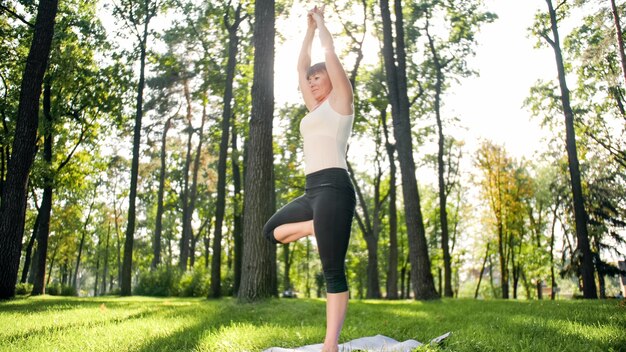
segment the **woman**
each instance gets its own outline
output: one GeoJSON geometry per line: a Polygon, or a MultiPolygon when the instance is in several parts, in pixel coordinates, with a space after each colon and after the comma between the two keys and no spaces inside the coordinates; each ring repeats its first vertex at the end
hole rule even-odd
{"type": "Polygon", "coordinates": [[[346,161],[347,141],[350,135],[354,118],[352,87],[335,52],[332,37],[324,22],[324,7],[316,7],[307,14],[307,30],[298,60],[299,85],[304,101],[309,112],[300,122],[300,131],[303,137],[306,181],[306,193],[282,208],[265,224],[264,232],[269,241],[276,243],[289,243],[310,235],[315,236],[319,252],[327,288],[327,302],[326,306],[327,324],[323,351],[337,351],[340,332],[345,318],[349,295],[344,265],[356,203],[354,189],[348,174],[346,161]],[[316,29],[319,33],[319,37],[326,61],[311,66],[311,48],[316,29]]]}

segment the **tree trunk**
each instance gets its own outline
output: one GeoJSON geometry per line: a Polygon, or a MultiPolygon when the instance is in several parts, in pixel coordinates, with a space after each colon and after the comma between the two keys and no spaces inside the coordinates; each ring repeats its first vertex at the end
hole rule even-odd
{"type": "Polygon", "coordinates": [[[56,257],[58,251],[59,245],[57,245],[54,250],[52,254],[50,259],[50,263],[48,273],[46,276],[46,281],[45,285],[46,287],[49,283],[51,278],[52,269],[54,265],[56,257]]]}
{"type": "Polygon", "coordinates": [[[626,54],[624,48],[624,42],[620,20],[620,18],[616,4],[614,0],[610,0],[611,4],[612,13],[614,21],[616,32],[616,37],[618,45],[619,51],[620,62],[621,62],[623,76],[626,84],[626,54]]]}
{"type": "Polygon", "coordinates": [[[90,207],[87,216],[83,225],[83,228],[81,238],[79,245],[76,263],[75,270],[73,278],[73,286],[77,291],[79,290],[78,279],[78,273],[80,265],[85,239],[87,232],[87,228],[89,224],[95,201],[96,197],[97,186],[96,186],[90,207]]]}
{"type": "Polygon", "coordinates": [[[108,272],[109,250],[109,243],[111,228],[111,224],[109,220],[108,224],[106,241],[105,248],[103,268],[102,283],[100,294],[104,295],[107,293],[107,282],[108,272]]]}
{"type": "Polygon", "coordinates": [[[380,0],[384,36],[383,53],[389,96],[391,104],[395,138],[397,142],[398,157],[401,171],[408,240],[412,274],[411,278],[416,299],[424,300],[438,298],[431,271],[428,251],[417,183],[415,176],[415,165],[414,161],[406,77],[406,58],[404,42],[404,34],[401,5],[399,1],[395,1],[396,31],[395,40],[396,38],[395,53],[392,41],[393,38],[388,0],[380,0]]]}
{"type": "Polygon", "coordinates": [[[205,269],[208,269],[210,261],[209,262],[210,246],[210,234],[212,229],[211,226],[211,221],[209,220],[207,227],[207,229],[203,238],[204,250],[205,265],[205,269]]]}
{"type": "Polygon", "coordinates": [[[14,297],[20,258],[24,228],[26,205],[26,196],[29,172],[33,162],[36,150],[36,139],[38,124],[39,101],[42,88],[43,77],[46,69],[54,30],[55,18],[58,6],[58,0],[39,0],[34,32],[22,79],[17,117],[11,155],[7,167],[6,179],[4,184],[0,206],[0,300],[14,297]]]}
{"type": "Polygon", "coordinates": [[[580,263],[581,274],[583,283],[583,292],[584,298],[593,299],[598,298],[594,278],[594,269],[592,253],[590,247],[587,225],[587,215],[584,205],[584,198],[582,190],[580,170],[576,144],[576,139],[574,125],[574,114],[570,102],[569,92],[566,81],[564,64],[561,52],[556,12],[552,4],[552,0],[546,0],[549,10],[553,40],[545,37],[554,49],[561,93],[561,102],[565,117],[566,137],[566,145],[572,193],[573,197],[576,232],[578,242],[577,249],[582,255],[580,263]]]}
{"type": "Polygon", "coordinates": [[[557,217],[556,215],[558,207],[558,201],[554,208],[551,230],[550,245],[550,257],[551,279],[551,300],[555,300],[556,292],[555,292],[557,287],[556,284],[555,270],[554,255],[555,230],[557,217]]]}
{"type": "Polygon", "coordinates": [[[474,298],[475,299],[479,298],[478,297],[479,291],[486,265],[489,255],[489,248],[490,244],[488,242],[486,251],[485,256],[481,269],[478,280],[478,283],[475,291],[474,298]]]}
{"type": "Polygon", "coordinates": [[[223,102],[222,128],[218,164],[218,174],[215,225],[213,248],[213,253],[211,273],[210,296],[218,299],[221,295],[221,257],[222,225],[225,213],[226,173],[227,165],[230,123],[232,113],[233,83],[235,71],[239,40],[237,33],[239,25],[242,19],[241,14],[241,5],[239,4],[235,12],[235,16],[233,24],[228,22],[228,12],[225,16],[226,26],[229,33],[229,44],[225,88],[223,102]]]}
{"type": "Polygon", "coordinates": [[[186,117],[188,125],[187,130],[188,135],[187,142],[187,147],[184,167],[183,167],[181,200],[182,210],[182,232],[179,245],[180,252],[179,259],[179,269],[183,272],[187,270],[189,261],[189,252],[191,237],[191,230],[190,226],[191,218],[189,203],[190,203],[190,197],[189,174],[191,169],[192,147],[192,142],[194,131],[192,123],[193,114],[192,113],[192,102],[191,93],[189,89],[189,81],[186,77],[183,81],[183,89],[187,107],[186,110],[186,117]]]}
{"type": "MultiPolygon", "coordinates": [[[[189,249],[190,268],[194,268],[195,258],[195,248],[197,237],[193,235],[192,223],[192,219],[195,208],[197,196],[197,190],[198,178],[200,167],[201,151],[202,151],[204,136],[204,129],[207,115],[206,110],[206,105],[204,105],[202,115],[201,124],[199,132],[199,138],[194,161],[192,178],[192,182],[189,194],[187,217],[184,226],[186,228],[186,232],[191,241],[190,251],[189,249]]],[[[199,236],[203,229],[199,229],[198,236],[199,236]]]]}
{"type": "Polygon", "coordinates": [[[26,283],[30,271],[32,278],[31,264],[33,264],[31,261],[35,241],[40,221],[41,214],[39,205],[37,207],[38,213],[34,223],[32,232],[27,245],[25,252],[25,257],[24,264],[20,281],[22,283],[26,283]]]}
{"type": "Polygon", "coordinates": [[[501,216],[498,220],[498,248],[499,260],[501,276],[502,299],[509,299],[509,279],[508,262],[508,258],[505,252],[505,247],[506,241],[503,236],[505,236],[502,223],[501,224],[502,218],[501,216]]]}
{"type": "Polygon", "coordinates": [[[241,199],[242,198],[241,181],[241,173],[239,163],[239,154],[237,146],[237,134],[236,123],[234,120],[231,130],[231,156],[232,174],[234,189],[233,209],[234,209],[233,219],[234,257],[234,295],[236,296],[240,286],[242,267],[243,239],[243,211],[241,199]]]}
{"type": "Polygon", "coordinates": [[[43,114],[45,121],[44,126],[45,130],[43,158],[46,165],[46,169],[43,177],[44,187],[42,199],[38,217],[39,221],[37,240],[37,257],[35,270],[33,271],[34,276],[33,287],[31,295],[40,295],[45,294],[45,286],[46,260],[48,248],[48,244],[50,221],[52,207],[53,185],[54,181],[52,167],[52,147],[53,143],[51,107],[51,86],[48,78],[44,85],[43,114]]]}
{"type": "Polygon", "coordinates": [[[101,244],[99,240],[96,246],[96,255],[95,262],[96,260],[95,273],[94,294],[93,292],[94,297],[98,296],[98,287],[100,275],[100,268],[99,270],[100,262],[100,248],[101,244]]]}
{"type": "MultiPolygon", "coordinates": [[[[116,198],[114,197],[113,201],[114,211],[114,215],[115,235],[117,240],[116,243],[116,250],[117,254],[116,258],[117,264],[117,285],[121,290],[122,267],[121,258],[122,260],[121,245],[121,239],[119,225],[118,221],[119,217],[117,211],[116,198]]],[[[114,282],[111,280],[111,284],[114,282]]]]}
{"type": "Polygon", "coordinates": [[[366,298],[371,299],[377,299],[381,297],[380,288],[380,284],[378,274],[378,243],[380,222],[377,218],[380,211],[380,182],[381,172],[378,167],[374,189],[374,199],[375,205],[374,214],[370,216],[369,208],[359,185],[354,176],[354,172],[349,162],[348,164],[349,173],[355,188],[356,193],[363,215],[356,213],[357,222],[360,228],[366,243],[368,259],[366,273],[366,282],[367,289],[366,298]]]}
{"type": "Polygon", "coordinates": [[[395,146],[389,142],[389,136],[386,119],[387,113],[384,109],[381,114],[383,129],[385,137],[385,144],[390,166],[389,197],[389,253],[386,285],[387,295],[387,299],[398,299],[398,256],[397,223],[396,190],[396,181],[395,146]]]}
{"type": "Polygon", "coordinates": [[[260,0],[255,3],[255,21],[253,37],[255,51],[254,72],[252,91],[252,106],[248,147],[244,193],[244,243],[242,263],[242,276],[238,297],[240,301],[253,301],[277,295],[276,270],[276,246],[265,239],[262,235],[262,228],[272,214],[272,202],[274,191],[272,133],[272,125],[274,105],[274,84],[273,80],[275,27],[275,0],[260,0]]]}
{"type": "Polygon", "coordinates": [[[145,70],[147,49],[148,27],[152,15],[150,9],[145,12],[145,19],[142,37],[139,43],[140,55],[139,78],[137,90],[135,120],[133,144],[133,154],[131,166],[131,173],[129,199],[128,218],[124,246],[120,288],[122,296],[131,296],[132,260],[136,215],[136,204],[138,181],[139,161],[141,142],[141,133],[143,109],[143,93],[145,85],[145,70]]]}
{"type": "Polygon", "coordinates": [[[153,259],[151,265],[152,270],[156,269],[161,262],[161,245],[162,225],[162,221],[164,210],[163,200],[164,196],[164,186],[166,174],[166,149],[167,135],[168,131],[171,126],[171,117],[165,121],[161,144],[159,184],[158,189],[157,210],[155,222],[155,231],[153,241],[153,259]]]}
{"type": "Polygon", "coordinates": [[[444,297],[453,297],[451,281],[451,260],[449,246],[449,235],[447,205],[447,186],[445,180],[445,171],[444,150],[445,140],[443,132],[440,103],[443,81],[444,80],[442,72],[444,65],[441,63],[434,44],[434,41],[428,30],[428,24],[427,22],[426,33],[428,38],[430,51],[433,57],[436,72],[435,95],[434,107],[437,125],[438,143],[437,165],[438,169],[439,212],[440,216],[441,230],[441,243],[443,255],[444,267],[444,297]]]}
{"type": "Polygon", "coordinates": [[[290,276],[291,261],[292,257],[290,255],[290,244],[285,244],[281,247],[283,247],[284,270],[283,279],[283,289],[284,291],[291,290],[292,286],[290,276]]]}

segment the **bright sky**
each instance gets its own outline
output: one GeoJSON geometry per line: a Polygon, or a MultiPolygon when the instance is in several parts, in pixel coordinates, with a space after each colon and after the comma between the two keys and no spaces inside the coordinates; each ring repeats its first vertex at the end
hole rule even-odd
{"type": "Polygon", "coordinates": [[[517,1],[486,0],[486,4],[489,10],[496,13],[499,17],[494,23],[483,26],[478,38],[477,55],[470,62],[470,66],[478,70],[480,76],[466,79],[455,90],[447,104],[448,109],[461,118],[461,123],[468,128],[465,140],[469,148],[481,138],[486,138],[500,144],[504,144],[510,154],[517,157],[531,157],[534,151],[542,149],[541,140],[542,132],[536,119],[532,119],[527,111],[522,107],[524,99],[528,97],[530,87],[539,79],[545,79],[556,77],[556,67],[553,50],[547,48],[535,49],[536,38],[529,36],[528,28],[532,25],[536,10],[547,11],[547,5],[543,0],[517,1]]]}
{"type": "MultiPolygon", "coordinates": [[[[451,90],[446,98],[444,113],[460,118],[460,124],[468,129],[462,135],[455,131],[456,136],[465,140],[469,153],[473,153],[481,137],[504,145],[509,153],[517,158],[523,156],[530,157],[537,150],[541,150],[541,131],[537,120],[531,120],[529,114],[522,106],[524,100],[529,94],[530,87],[540,78],[556,77],[556,71],[553,52],[548,49],[533,49],[537,39],[528,37],[528,28],[532,25],[535,12],[539,9],[546,12],[547,6],[544,0],[509,1],[495,0],[485,0],[486,9],[500,16],[494,23],[483,26],[478,36],[477,56],[470,60],[470,67],[480,72],[480,77],[467,78],[451,90]]],[[[290,36],[283,45],[278,45],[276,53],[276,99],[279,106],[286,102],[299,102],[300,96],[298,92],[295,65],[304,29],[301,11],[294,10],[289,19],[277,22],[277,29],[284,34],[287,27],[290,36]]],[[[365,53],[366,59],[377,56],[378,47],[375,46],[365,53]]],[[[313,61],[321,61],[319,54],[314,51],[318,39],[314,43],[313,61]]],[[[329,27],[336,25],[329,20],[329,27]]]]}

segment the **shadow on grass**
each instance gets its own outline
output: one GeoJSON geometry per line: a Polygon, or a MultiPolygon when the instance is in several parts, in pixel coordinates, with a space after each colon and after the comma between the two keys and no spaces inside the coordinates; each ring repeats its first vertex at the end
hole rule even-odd
{"type": "MultiPolygon", "coordinates": [[[[74,309],[84,307],[98,307],[103,304],[111,308],[119,308],[132,305],[136,305],[138,301],[128,301],[122,300],[115,296],[109,296],[98,298],[87,298],[60,296],[35,296],[31,297],[16,299],[8,301],[0,302],[0,314],[13,312],[26,313],[35,313],[53,310],[57,311],[74,309]]],[[[149,298],[144,303],[160,304],[162,302],[149,298]]]]}
{"type": "MultiPolygon", "coordinates": [[[[272,321],[271,316],[272,309],[279,300],[270,300],[255,304],[238,304],[233,299],[220,302],[218,309],[201,317],[190,319],[190,324],[169,334],[155,338],[142,346],[139,350],[143,352],[160,351],[184,351],[221,350],[239,350],[247,338],[249,345],[245,350],[261,350],[267,348],[275,341],[285,340],[280,336],[282,331],[295,328],[291,323],[279,320],[272,321]],[[236,336],[237,340],[233,342],[232,336],[236,336]],[[259,329],[264,330],[259,333],[259,329]]],[[[176,313],[183,316],[197,316],[199,307],[187,307],[176,313]]],[[[309,323],[303,327],[309,329],[314,327],[309,323]]],[[[217,301],[207,301],[208,305],[217,301]]]]}
{"type": "MultiPolygon", "coordinates": [[[[54,325],[36,327],[16,334],[10,334],[3,337],[4,342],[14,343],[21,340],[25,340],[31,338],[36,338],[37,335],[48,335],[54,332],[63,333],[61,332],[79,328],[93,328],[107,325],[116,324],[128,321],[147,318],[158,313],[158,310],[152,307],[148,307],[145,309],[133,314],[120,316],[114,316],[109,319],[97,320],[82,321],[67,323],[63,323],[55,322],[54,325]]],[[[81,309],[85,305],[80,305],[81,309]]],[[[67,309],[73,309],[71,307],[67,309]]]]}

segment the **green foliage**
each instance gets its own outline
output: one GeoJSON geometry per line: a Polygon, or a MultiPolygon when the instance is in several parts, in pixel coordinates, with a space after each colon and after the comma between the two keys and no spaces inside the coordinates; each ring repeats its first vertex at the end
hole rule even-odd
{"type": "Polygon", "coordinates": [[[210,287],[210,280],[209,271],[202,268],[197,268],[197,267],[193,269],[184,273],[180,279],[178,287],[178,295],[181,297],[205,297],[208,295],[210,287]]]}
{"type": "Polygon", "coordinates": [[[134,288],[134,294],[139,295],[163,297],[177,296],[179,292],[179,284],[181,280],[181,276],[177,268],[163,265],[154,270],[155,271],[146,270],[141,273],[138,281],[134,288]]]}
{"type": "Polygon", "coordinates": [[[53,296],[77,296],[78,294],[76,290],[73,286],[61,284],[59,283],[52,283],[54,284],[47,285],[45,291],[46,294],[53,296]]]}
{"type": "Polygon", "coordinates": [[[18,283],[15,288],[16,294],[17,295],[28,295],[31,293],[33,286],[32,284],[28,283],[18,283]]]}

